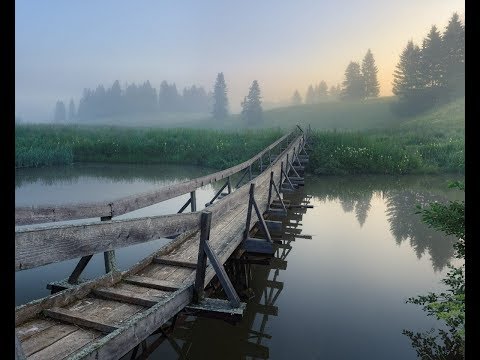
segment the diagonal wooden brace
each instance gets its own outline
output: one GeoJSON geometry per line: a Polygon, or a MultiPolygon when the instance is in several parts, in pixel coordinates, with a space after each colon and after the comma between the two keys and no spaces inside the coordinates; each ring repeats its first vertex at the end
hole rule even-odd
{"type": "Polygon", "coordinates": [[[207,263],[207,257],[209,260],[211,265],[214,269],[217,276],[229,300],[232,307],[237,308],[240,306],[240,300],[222,264],[208,242],[211,224],[212,213],[209,211],[203,211],[201,215],[201,231],[197,267],[194,289],[194,302],[197,303],[203,299],[204,295],[205,275],[207,263]]]}

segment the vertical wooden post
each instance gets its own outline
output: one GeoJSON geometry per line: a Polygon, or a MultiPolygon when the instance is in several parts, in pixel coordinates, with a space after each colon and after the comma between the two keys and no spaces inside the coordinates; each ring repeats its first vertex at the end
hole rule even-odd
{"type": "Polygon", "coordinates": [[[270,176],[270,180],[269,189],[267,205],[267,211],[269,207],[271,202],[272,188],[272,187],[274,183],[273,177],[275,172],[271,171],[270,176]]]}
{"type": "Polygon", "coordinates": [[[246,227],[244,233],[244,239],[247,239],[250,228],[251,217],[253,204],[253,197],[255,185],[253,182],[250,186],[249,197],[248,211],[247,212],[246,227]]]}
{"type": "Polygon", "coordinates": [[[117,269],[116,262],[115,250],[112,250],[104,252],[105,270],[106,273],[108,273],[116,270],[117,269]]]}
{"type": "Polygon", "coordinates": [[[286,157],[285,171],[285,175],[288,176],[289,172],[289,155],[287,152],[286,157]]]}
{"type": "Polygon", "coordinates": [[[201,231],[199,248],[197,262],[196,277],[194,287],[193,301],[196,303],[200,302],[204,297],[204,286],[207,260],[207,256],[205,250],[207,240],[208,241],[210,232],[212,213],[206,210],[201,213],[201,221],[200,225],[201,231]]]}
{"type": "MultiPolygon", "coordinates": [[[[107,273],[118,270],[117,269],[115,251],[116,250],[108,250],[110,251],[105,251],[104,254],[105,272],[107,273]]],[[[101,217],[101,221],[106,221],[111,220],[112,216],[104,216],[106,217],[101,217]]]]}
{"type": "Polygon", "coordinates": [[[191,212],[195,212],[196,210],[196,192],[195,190],[191,192],[190,191],[190,195],[191,201],[190,203],[191,207],[191,212]]]}
{"type": "Polygon", "coordinates": [[[251,169],[252,167],[250,163],[249,168],[249,179],[251,182],[252,178],[252,170],[251,169]]]}
{"type": "Polygon", "coordinates": [[[231,181],[231,177],[229,175],[227,179],[228,193],[230,194],[232,191],[231,181]]]}

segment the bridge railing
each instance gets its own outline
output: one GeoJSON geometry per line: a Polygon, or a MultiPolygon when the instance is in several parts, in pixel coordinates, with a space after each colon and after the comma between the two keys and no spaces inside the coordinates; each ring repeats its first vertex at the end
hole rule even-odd
{"type": "Polygon", "coordinates": [[[129,196],[112,201],[95,202],[74,204],[70,205],[52,205],[15,207],[15,225],[22,225],[90,218],[103,218],[108,219],[182,195],[194,191],[198,188],[203,186],[226,178],[248,168],[257,161],[262,161],[264,156],[280,145],[292,138],[296,133],[292,131],[279,139],[250,159],[240,164],[218,172],[183,182],[165,186],[157,190],[129,196]]]}
{"type": "MultiPolygon", "coordinates": [[[[17,227],[15,235],[15,271],[28,269],[56,262],[82,257],[78,267],[84,258],[84,267],[92,255],[101,252],[107,253],[116,249],[157,239],[163,237],[173,237],[186,232],[198,231],[200,227],[200,212],[166,215],[120,220],[107,218],[102,221],[97,220],[79,224],[17,227]]],[[[137,196],[131,196],[120,200],[115,203],[129,204],[130,211],[162,201],[191,191],[210,182],[217,181],[247,168],[269,151],[285,143],[289,143],[276,159],[270,163],[260,175],[254,179],[258,192],[263,191],[259,203],[261,208],[266,210],[269,206],[265,189],[270,185],[270,171],[274,172],[274,181],[280,184],[282,180],[283,159],[287,156],[293,157],[295,150],[305,143],[305,137],[295,132],[291,132],[278,140],[248,161],[228,169],[213,174],[137,196]]],[[[246,184],[228,196],[218,201],[209,207],[213,217],[213,224],[221,220],[222,215],[247,201],[249,196],[249,188],[246,184]]],[[[73,214],[65,211],[62,219],[77,219],[73,214]]],[[[46,208],[31,208],[31,214],[38,214],[46,208]]],[[[88,214],[98,210],[98,206],[90,206],[88,214]]],[[[255,215],[252,221],[258,220],[255,215]]],[[[126,205],[121,209],[128,209],[126,205]]],[[[108,204],[112,211],[112,206],[108,204]]]]}

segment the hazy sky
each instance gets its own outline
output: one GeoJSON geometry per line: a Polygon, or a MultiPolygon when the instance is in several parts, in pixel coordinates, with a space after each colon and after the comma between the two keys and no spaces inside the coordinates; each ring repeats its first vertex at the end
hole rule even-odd
{"type": "Polygon", "coordinates": [[[237,111],[253,80],[258,80],[264,101],[280,101],[289,99],[296,88],[304,96],[308,85],[325,80],[329,86],[343,81],[345,68],[350,61],[361,61],[369,47],[377,63],[381,96],[391,95],[393,71],[408,40],[413,39],[419,46],[433,23],[442,31],[454,11],[464,18],[465,2],[460,0],[338,0],[334,1],[314,0],[245,0],[239,1],[217,0],[169,0],[159,1],[85,0],[77,1],[55,0],[15,0],[15,113],[27,120],[43,118],[51,120],[56,100],[63,100],[67,104],[72,97],[77,105],[84,88],[94,89],[99,83],[109,88],[117,78],[123,86],[128,82],[142,83],[147,80],[158,90],[161,81],[175,82],[179,90],[194,84],[204,86],[207,91],[212,89],[218,72],[224,72],[232,112],[237,111]]]}

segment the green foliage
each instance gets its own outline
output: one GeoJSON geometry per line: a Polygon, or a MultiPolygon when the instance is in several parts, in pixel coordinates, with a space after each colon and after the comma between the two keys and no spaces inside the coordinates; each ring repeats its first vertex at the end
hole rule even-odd
{"type": "Polygon", "coordinates": [[[342,175],[347,174],[395,174],[453,172],[463,173],[464,169],[464,138],[445,138],[443,134],[422,133],[406,130],[404,131],[337,132],[317,131],[313,133],[313,151],[310,157],[310,169],[316,174],[342,175]]]}
{"type": "Polygon", "coordinates": [[[60,125],[17,125],[15,133],[15,155],[16,167],[37,166],[43,166],[57,164],[70,164],[74,162],[157,163],[171,163],[199,165],[223,169],[237,164],[248,159],[279,138],[283,133],[279,130],[268,130],[256,131],[246,130],[234,132],[227,132],[211,130],[127,128],[113,127],[60,125]]]}
{"type": "MultiPolygon", "coordinates": [[[[440,330],[438,335],[434,334],[434,330],[427,333],[414,333],[406,330],[402,332],[409,337],[418,355],[430,355],[436,354],[435,358],[456,359],[463,359],[464,355],[465,335],[465,264],[459,267],[449,266],[450,270],[442,281],[447,287],[447,291],[439,294],[431,293],[407,299],[407,303],[422,305],[428,316],[434,316],[445,323],[449,331],[440,330]],[[443,346],[438,344],[443,341],[443,346]]],[[[442,231],[449,235],[455,235],[459,239],[454,245],[456,258],[465,259],[465,208],[464,201],[451,201],[447,204],[431,203],[427,209],[419,207],[417,213],[421,215],[424,222],[431,227],[437,230],[442,231]]],[[[451,182],[449,187],[465,190],[464,182],[451,182]]]]}

